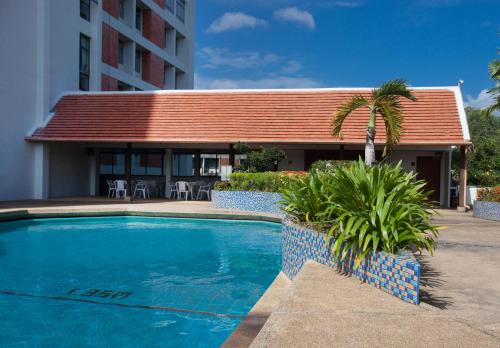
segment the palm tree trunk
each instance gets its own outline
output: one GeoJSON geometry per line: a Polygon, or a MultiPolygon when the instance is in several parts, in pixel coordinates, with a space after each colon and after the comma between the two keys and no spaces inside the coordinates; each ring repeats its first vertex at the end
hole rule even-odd
{"type": "Polygon", "coordinates": [[[375,155],[375,148],[374,143],[376,132],[375,127],[368,127],[366,131],[366,135],[365,156],[365,163],[366,165],[371,167],[376,160],[375,155]]]}

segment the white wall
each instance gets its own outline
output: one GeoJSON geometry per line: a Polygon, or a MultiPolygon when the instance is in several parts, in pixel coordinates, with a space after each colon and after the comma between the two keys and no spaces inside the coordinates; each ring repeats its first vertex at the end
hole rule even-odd
{"type": "Polygon", "coordinates": [[[69,196],[81,196],[90,194],[90,156],[86,153],[86,148],[77,144],[58,143],[54,143],[49,146],[50,151],[49,168],[49,193],[50,198],[55,198],[69,196]]]}
{"type": "Polygon", "coordinates": [[[34,126],[37,120],[37,96],[37,79],[37,27],[40,23],[33,8],[37,8],[37,0],[8,0],[2,2],[2,9],[0,13],[0,200],[7,200],[31,198],[33,194],[33,170],[34,152],[33,147],[25,142],[24,138],[34,126]]]}

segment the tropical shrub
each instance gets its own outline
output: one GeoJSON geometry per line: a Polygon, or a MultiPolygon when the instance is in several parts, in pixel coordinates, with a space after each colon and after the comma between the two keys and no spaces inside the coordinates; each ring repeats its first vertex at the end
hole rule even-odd
{"type": "Polygon", "coordinates": [[[246,155],[246,159],[241,161],[240,165],[234,168],[234,172],[244,172],[255,173],[272,171],[276,171],[279,163],[286,158],[285,152],[279,148],[273,147],[266,148],[262,147],[256,150],[252,150],[249,145],[243,143],[235,144],[234,149],[237,153],[246,155]]]}
{"type": "Polygon", "coordinates": [[[341,261],[349,255],[356,258],[356,268],[362,259],[369,253],[373,251],[383,251],[394,254],[402,249],[427,250],[432,254],[435,248],[438,228],[431,223],[430,219],[433,212],[428,199],[430,193],[424,190],[425,182],[415,180],[416,174],[412,172],[406,172],[402,169],[401,162],[396,165],[385,164],[369,167],[360,160],[351,166],[338,168],[333,174],[330,191],[331,195],[327,207],[322,215],[324,221],[331,223],[329,234],[335,241],[332,247],[334,253],[341,261]]]}
{"type": "Polygon", "coordinates": [[[229,182],[217,182],[214,187],[215,190],[222,191],[250,191],[273,192],[281,192],[284,187],[289,185],[289,183],[295,176],[304,175],[301,173],[293,173],[289,172],[285,173],[277,172],[265,172],[261,173],[231,173],[229,182]]]}
{"type": "Polygon", "coordinates": [[[304,222],[311,225],[316,225],[315,227],[321,229],[320,223],[324,220],[322,216],[329,204],[331,194],[332,182],[333,176],[324,171],[316,169],[311,169],[309,175],[295,176],[290,178],[287,184],[283,186],[281,193],[283,198],[282,203],[285,211],[292,221],[297,223],[304,222]]]}
{"type": "Polygon", "coordinates": [[[483,188],[478,190],[477,196],[477,200],[480,201],[496,202],[500,202],[500,185],[497,186],[493,188],[483,188]]]}
{"type": "Polygon", "coordinates": [[[316,170],[324,172],[333,172],[340,166],[344,166],[348,165],[352,163],[352,161],[336,160],[320,160],[313,163],[310,168],[311,171],[316,170]]]}

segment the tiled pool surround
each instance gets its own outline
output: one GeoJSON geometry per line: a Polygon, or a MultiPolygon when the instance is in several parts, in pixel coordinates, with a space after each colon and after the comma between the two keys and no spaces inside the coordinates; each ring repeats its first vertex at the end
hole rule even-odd
{"type": "Polygon", "coordinates": [[[473,208],[473,215],[478,218],[497,221],[500,221],[500,202],[477,201],[476,199],[473,208]]]}
{"type": "Polygon", "coordinates": [[[238,191],[214,191],[212,193],[212,203],[215,208],[222,209],[270,213],[279,216],[284,216],[284,214],[279,203],[282,199],[282,197],[279,193],[271,192],[238,191]]]}
{"type": "MultiPolygon", "coordinates": [[[[352,262],[339,262],[335,259],[331,250],[327,245],[327,236],[316,231],[292,223],[285,219],[282,224],[282,270],[291,280],[296,276],[307,260],[312,260],[332,268],[343,273],[356,276],[358,279],[412,304],[419,304],[419,290],[421,265],[409,255],[394,255],[383,252],[373,253],[364,260],[357,270],[353,270],[352,262]]],[[[329,245],[333,245],[332,239],[329,245]]]]}

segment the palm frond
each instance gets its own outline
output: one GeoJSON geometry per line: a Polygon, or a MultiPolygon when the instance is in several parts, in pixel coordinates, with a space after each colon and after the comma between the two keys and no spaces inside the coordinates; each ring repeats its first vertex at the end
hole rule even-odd
{"type": "Polygon", "coordinates": [[[383,157],[387,157],[390,153],[395,145],[399,143],[401,135],[403,132],[403,124],[404,118],[402,112],[400,103],[398,98],[394,96],[386,97],[383,101],[379,101],[378,110],[384,120],[386,133],[386,141],[383,154],[383,157]]]}
{"type": "Polygon", "coordinates": [[[346,117],[352,113],[355,110],[359,108],[368,106],[369,103],[367,99],[363,97],[358,95],[353,97],[348,101],[340,106],[338,108],[334,115],[332,131],[332,135],[341,136],[341,131],[342,125],[346,117]]]}
{"type": "Polygon", "coordinates": [[[415,102],[416,98],[408,88],[406,81],[401,79],[395,79],[397,80],[392,80],[385,83],[381,86],[377,88],[372,91],[372,96],[374,103],[379,99],[383,98],[387,96],[397,96],[404,97],[415,102]]]}
{"type": "Polygon", "coordinates": [[[489,64],[489,70],[491,78],[500,81],[500,60],[495,60],[489,64]]]}

